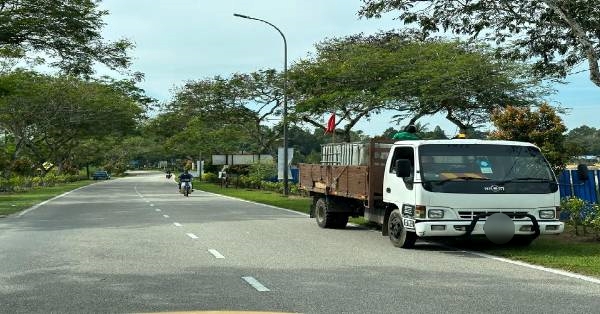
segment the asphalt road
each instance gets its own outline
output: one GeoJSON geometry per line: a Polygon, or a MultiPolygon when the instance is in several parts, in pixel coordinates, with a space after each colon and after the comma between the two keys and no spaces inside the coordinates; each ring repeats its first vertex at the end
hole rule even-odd
{"type": "Polygon", "coordinates": [[[175,183],[165,179],[161,173],[100,182],[75,191],[20,216],[14,215],[0,220],[0,313],[158,312],[235,310],[316,313],[389,313],[402,312],[425,313],[598,313],[600,308],[600,284],[506,263],[425,243],[412,250],[396,249],[377,232],[351,227],[344,230],[321,230],[313,220],[301,214],[197,191],[187,198],[177,193],[175,183]]]}

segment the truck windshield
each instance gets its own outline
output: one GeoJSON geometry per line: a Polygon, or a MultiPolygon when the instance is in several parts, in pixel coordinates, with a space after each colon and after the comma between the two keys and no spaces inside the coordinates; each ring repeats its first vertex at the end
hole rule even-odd
{"type": "Polygon", "coordinates": [[[434,192],[457,193],[552,193],[558,189],[554,175],[546,160],[537,148],[529,146],[488,144],[427,144],[419,147],[419,172],[425,189],[434,192]]]}

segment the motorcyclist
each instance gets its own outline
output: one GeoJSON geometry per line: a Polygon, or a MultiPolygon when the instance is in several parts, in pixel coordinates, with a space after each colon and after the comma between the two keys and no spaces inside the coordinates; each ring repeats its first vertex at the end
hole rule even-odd
{"type": "Polygon", "coordinates": [[[166,178],[169,179],[170,179],[172,174],[171,171],[172,170],[167,170],[166,174],[166,178]]]}
{"type": "Polygon", "coordinates": [[[186,168],[183,173],[179,175],[179,180],[178,187],[180,191],[181,189],[181,184],[184,179],[187,180],[191,181],[193,177],[188,171],[186,168]]]}

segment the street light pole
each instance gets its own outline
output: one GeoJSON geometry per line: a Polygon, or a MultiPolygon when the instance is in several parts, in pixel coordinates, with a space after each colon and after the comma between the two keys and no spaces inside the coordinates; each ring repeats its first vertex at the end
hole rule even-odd
{"type": "Polygon", "coordinates": [[[248,16],[240,14],[234,13],[233,15],[237,17],[253,20],[256,20],[267,24],[277,30],[283,39],[284,45],[284,71],[283,94],[284,98],[283,105],[283,150],[284,167],[283,172],[283,182],[284,186],[283,193],[286,197],[289,193],[288,182],[288,174],[289,170],[288,159],[288,140],[287,109],[287,42],[285,37],[282,31],[277,27],[271,23],[267,21],[261,19],[248,16]]]}

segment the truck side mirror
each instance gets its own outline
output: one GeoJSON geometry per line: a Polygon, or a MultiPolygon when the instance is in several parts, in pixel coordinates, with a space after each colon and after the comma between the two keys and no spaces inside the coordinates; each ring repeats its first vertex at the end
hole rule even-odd
{"type": "Polygon", "coordinates": [[[401,177],[403,178],[410,177],[412,173],[412,166],[410,160],[406,159],[398,159],[396,162],[395,166],[396,174],[397,177],[401,177]]]}
{"type": "Polygon", "coordinates": [[[584,164],[579,164],[576,171],[578,178],[581,181],[587,181],[589,178],[589,174],[587,166],[584,164]]]}

